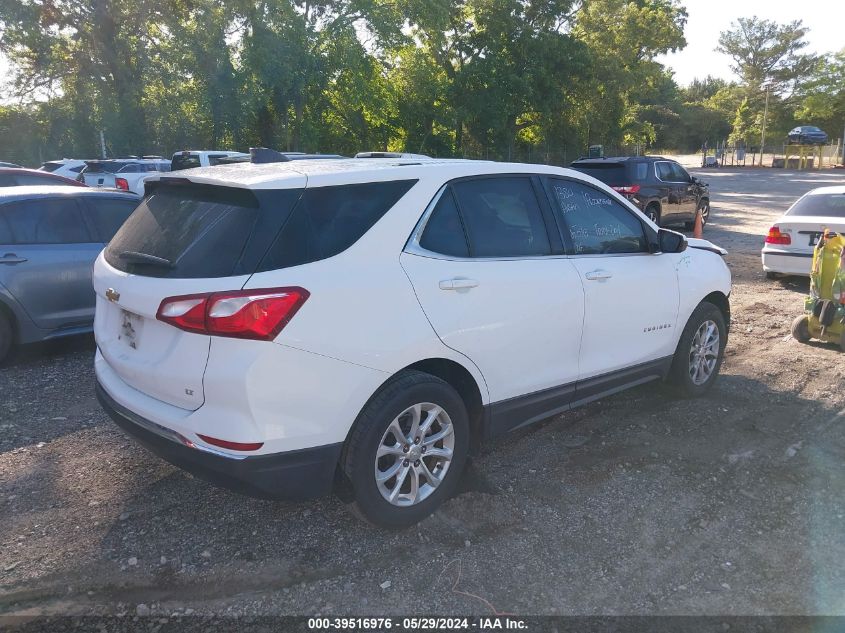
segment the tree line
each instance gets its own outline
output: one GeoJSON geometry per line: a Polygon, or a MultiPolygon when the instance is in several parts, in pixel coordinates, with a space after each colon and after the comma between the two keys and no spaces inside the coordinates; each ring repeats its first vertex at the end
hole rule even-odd
{"type": "Polygon", "coordinates": [[[835,137],[845,118],[845,51],[823,58],[804,53],[806,30],[799,22],[783,25],[753,18],[743,19],[719,37],[719,49],[732,57],[739,80],[733,83],[707,77],[682,88],[656,58],[685,46],[686,10],[676,0],[215,0],[4,0],[0,9],[0,49],[13,64],[0,111],[0,159],[30,164],[61,156],[98,157],[102,130],[109,155],[166,154],[181,148],[238,149],[261,145],[282,150],[349,154],[363,150],[398,150],[434,155],[565,163],[584,153],[589,145],[654,147],[691,151],[725,138],[751,146],[758,143],[766,91],[769,99],[767,126],[773,140],[799,122],[813,122],[835,137]]]}

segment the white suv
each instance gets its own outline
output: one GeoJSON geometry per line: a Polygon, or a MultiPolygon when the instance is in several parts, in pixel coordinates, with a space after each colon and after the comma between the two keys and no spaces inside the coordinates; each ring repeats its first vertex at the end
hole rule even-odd
{"type": "Polygon", "coordinates": [[[616,192],[585,174],[554,167],[474,161],[353,159],[222,165],[149,181],[147,196],[94,264],[97,394],[113,420],[160,456],[208,480],[251,494],[277,498],[306,498],[338,489],[352,496],[361,514],[377,524],[399,527],[421,520],[453,493],[466,459],[485,441],[514,429],[649,380],[669,378],[687,395],[702,395],[717,377],[728,333],[730,275],[717,246],[657,227],[616,192]]]}

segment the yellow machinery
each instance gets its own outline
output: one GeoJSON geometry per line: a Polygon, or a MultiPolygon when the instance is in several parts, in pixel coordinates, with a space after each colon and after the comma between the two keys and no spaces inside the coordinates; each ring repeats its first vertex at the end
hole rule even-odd
{"type": "Polygon", "coordinates": [[[811,338],[830,343],[836,343],[845,352],[845,237],[827,229],[814,249],[810,288],[810,296],[805,299],[805,313],[794,320],[792,326],[792,334],[795,339],[807,343],[811,338]]]}
{"type": "Polygon", "coordinates": [[[796,169],[800,170],[813,169],[821,169],[823,160],[822,145],[790,144],[784,147],[784,167],[787,169],[796,169]]]}

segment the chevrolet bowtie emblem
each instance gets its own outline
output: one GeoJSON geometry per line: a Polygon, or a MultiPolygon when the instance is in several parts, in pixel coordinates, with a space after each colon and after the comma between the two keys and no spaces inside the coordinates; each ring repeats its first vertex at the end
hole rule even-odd
{"type": "Polygon", "coordinates": [[[112,302],[117,302],[120,298],[120,293],[116,291],[112,288],[108,288],[105,295],[108,300],[112,302]]]}

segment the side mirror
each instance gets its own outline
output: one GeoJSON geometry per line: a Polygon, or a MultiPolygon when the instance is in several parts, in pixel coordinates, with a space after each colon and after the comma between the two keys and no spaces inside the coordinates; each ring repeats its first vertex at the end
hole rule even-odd
{"type": "Polygon", "coordinates": [[[685,237],[679,233],[661,228],[658,232],[658,244],[660,252],[669,253],[679,253],[685,251],[687,247],[687,242],[685,237]]]}

